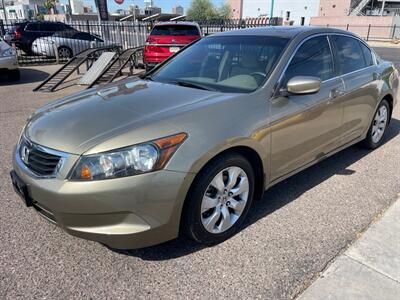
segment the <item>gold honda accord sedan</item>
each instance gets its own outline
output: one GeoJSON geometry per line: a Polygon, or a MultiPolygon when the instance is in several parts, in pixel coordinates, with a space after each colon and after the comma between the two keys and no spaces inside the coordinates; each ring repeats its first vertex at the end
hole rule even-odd
{"type": "Polygon", "coordinates": [[[12,182],[16,191],[28,206],[34,207],[40,214],[72,235],[100,242],[113,248],[130,249],[154,245],[185,234],[199,243],[212,244],[222,242],[239,231],[254,200],[261,198],[265,189],[347,147],[359,142],[372,149],[382,144],[398,94],[398,72],[391,63],[383,60],[361,39],[350,33],[334,29],[306,27],[272,27],[239,30],[211,35],[191,44],[142,77],[134,77],[78,93],[51,103],[39,109],[30,117],[13,154],[12,182]]]}

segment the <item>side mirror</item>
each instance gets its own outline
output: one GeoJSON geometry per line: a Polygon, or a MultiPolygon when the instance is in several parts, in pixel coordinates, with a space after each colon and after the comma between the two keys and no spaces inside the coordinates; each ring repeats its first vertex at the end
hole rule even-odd
{"type": "Polygon", "coordinates": [[[321,80],[320,78],[308,76],[295,76],[288,81],[286,88],[287,92],[293,94],[309,94],[318,92],[320,90],[321,80]]]}

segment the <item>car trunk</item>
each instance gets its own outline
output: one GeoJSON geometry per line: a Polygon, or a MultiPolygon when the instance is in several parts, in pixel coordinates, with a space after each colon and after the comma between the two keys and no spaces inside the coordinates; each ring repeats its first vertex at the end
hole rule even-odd
{"type": "Polygon", "coordinates": [[[144,51],[145,61],[148,62],[160,63],[175,53],[188,44],[200,38],[200,34],[197,28],[193,26],[180,26],[156,26],[146,41],[146,45],[144,51]]]}

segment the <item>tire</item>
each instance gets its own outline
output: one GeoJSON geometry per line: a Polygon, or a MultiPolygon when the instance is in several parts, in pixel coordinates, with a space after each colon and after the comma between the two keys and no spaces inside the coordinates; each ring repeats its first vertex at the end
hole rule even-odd
{"type": "Polygon", "coordinates": [[[384,139],[384,138],[388,124],[389,124],[390,114],[391,113],[389,103],[384,98],[380,103],[375,113],[366,137],[362,144],[365,147],[371,149],[375,149],[381,145],[384,139]]]}
{"type": "Polygon", "coordinates": [[[9,76],[11,80],[16,81],[20,80],[20,70],[18,69],[16,70],[12,70],[9,72],[9,76]]]}
{"type": "Polygon", "coordinates": [[[73,56],[72,50],[69,48],[64,46],[60,46],[62,47],[59,47],[57,51],[58,51],[59,60],[60,59],[65,59],[72,58],[73,56]]]}
{"type": "Polygon", "coordinates": [[[236,234],[241,228],[246,217],[252,202],[254,193],[254,171],[249,161],[239,154],[231,153],[218,157],[210,162],[197,176],[190,190],[186,199],[182,216],[182,231],[192,239],[202,244],[211,245],[220,243],[236,234]],[[229,178],[234,178],[237,173],[236,180],[230,190],[229,186],[229,178]],[[247,188],[247,192],[239,193],[246,190],[246,177],[248,183],[247,188]],[[232,177],[228,176],[230,171],[232,177]],[[235,196],[230,193],[237,193],[235,196]],[[215,188],[219,185],[220,189],[215,188]],[[221,179],[224,181],[217,181],[221,179]]]}

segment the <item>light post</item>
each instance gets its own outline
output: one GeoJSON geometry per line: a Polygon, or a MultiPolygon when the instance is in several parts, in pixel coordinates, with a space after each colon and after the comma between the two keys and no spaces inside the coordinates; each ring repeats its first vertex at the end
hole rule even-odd
{"type": "Polygon", "coordinates": [[[271,24],[273,16],[274,4],[274,0],[271,0],[270,16],[270,26],[273,24],[271,24]]]}
{"type": "Polygon", "coordinates": [[[7,16],[5,4],[5,0],[2,0],[2,6],[4,14],[4,18],[6,25],[7,23],[7,16]]]}
{"type": "Polygon", "coordinates": [[[136,22],[136,7],[134,1],[135,0],[132,0],[133,6],[133,19],[134,25],[136,22]]]}

